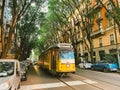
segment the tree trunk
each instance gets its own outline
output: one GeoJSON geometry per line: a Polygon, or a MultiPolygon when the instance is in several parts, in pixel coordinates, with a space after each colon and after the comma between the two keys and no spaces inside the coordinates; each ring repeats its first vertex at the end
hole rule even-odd
{"type": "MultiPolygon", "coordinates": [[[[4,24],[3,20],[4,22],[4,10],[5,4],[5,0],[3,0],[2,3],[1,16],[1,22],[0,20],[1,28],[1,38],[2,48],[2,52],[4,52],[5,40],[4,35],[5,37],[4,33],[5,34],[4,24]]],[[[1,57],[1,56],[0,55],[0,57],[1,57]]]]}
{"type": "Polygon", "coordinates": [[[6,58],[6,57],[8,53],[11,48],[12,43],[14,39],[14,31],[17,20],[18,16],[17,14],[13,19],[13,21],[11,25],[10,26],[9,35],[7,40],[7,44],[3,46],[3,49],[2,53],[1,58],[6,58]]]}
{"type": "Polygon", "coordinates": [[[92,63],[96,63],[95,62],[93,59],[93,51],[94,53],[93,48],[94,48],[93,43],[91,37],[86,38],[88,39],[90,46],[89,55],[90,53],[90,58],[92,63]]]}

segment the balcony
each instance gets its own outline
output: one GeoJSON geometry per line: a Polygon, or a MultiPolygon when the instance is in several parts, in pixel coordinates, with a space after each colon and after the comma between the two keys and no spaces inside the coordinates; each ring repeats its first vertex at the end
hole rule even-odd
{"type": "Polygon", "coordinates": [[[101,29],[99,30],[94,31],[91,33],[91,37],[94,38],[98,37],[105,34],[105,30],[101,29]]]}

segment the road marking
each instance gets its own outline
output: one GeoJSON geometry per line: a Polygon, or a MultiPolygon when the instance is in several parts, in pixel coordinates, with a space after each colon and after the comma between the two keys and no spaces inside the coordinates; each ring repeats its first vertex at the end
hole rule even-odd
{"type": "Polygon", "coordinates": [[[69,85],[79,85],[86,84],[84,82],[80,81],[67,81],[69,82],[65,82],[69,85]]]}
{"type": "MultiPolygon", "coordinates": [[[[61,87],[65,87],[66,85],[64,83],[60,82],[56,83],[51,83],[41,84],[29,85],[25,85],[21,86],[20,90],[28,90],[41,89],[50,88],[61,87]]],[[[87,80],[89,79],[85,80],[83,81],[85,82],[79,81],[71,81],[65,82],[68,84],[72,86],[73,85],[80,85],[87,84],[87,83],[91,84],[98,83],[91,80],[87,80]]]]}
{"type": "Polygon", "coordinates": [[[86,80],[82,80],[85,82],[91,84],[97,83],[97,82],[87,79],[86,80]]]}
{"type": "Polygon", "coordinates": [[[50,88],[61,87],[66,86],[64,83],[60,82],[58,83],[53,83],[41,84],[29,85],[21,86],[21,89],[19,90],[28,90],[39,89],[50,88]]]}

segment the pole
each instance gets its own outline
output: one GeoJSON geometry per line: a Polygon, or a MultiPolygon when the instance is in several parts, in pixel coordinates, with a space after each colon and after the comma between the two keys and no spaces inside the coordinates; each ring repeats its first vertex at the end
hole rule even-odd
{"type": "Polygon", "coordinates": [[[120,68],[120,59],[118,46],[118,42],[116,29],[115,19],[114,22],[114,30],[115,36],[116,44],[117,56],[119,68],[120,68]]]}

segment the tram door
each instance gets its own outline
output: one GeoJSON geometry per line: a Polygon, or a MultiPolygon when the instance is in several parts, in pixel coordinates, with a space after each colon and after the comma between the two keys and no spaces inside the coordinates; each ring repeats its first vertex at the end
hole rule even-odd
{"type": "Polygon", "coordinates": [[[51,69],[54,73],[56,70],[56,53],[57,52],[53,51],[51,53],[51,69]]]}

